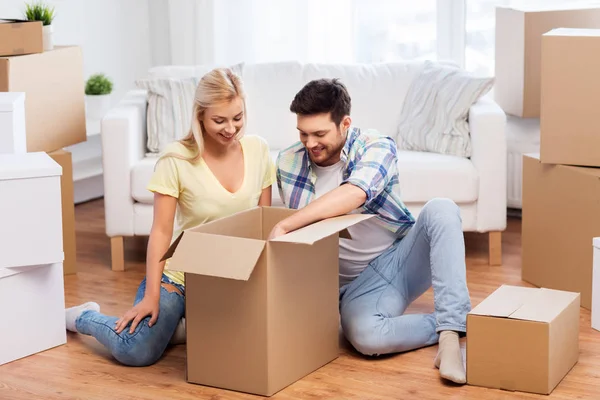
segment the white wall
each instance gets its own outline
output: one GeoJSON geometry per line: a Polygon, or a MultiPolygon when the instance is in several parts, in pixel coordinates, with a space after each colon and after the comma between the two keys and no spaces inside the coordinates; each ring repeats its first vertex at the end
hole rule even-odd
{"type": "MultiPolygon", "coordinates": [[[[48,0],[47,3],[55,6],[56,16],[54,23],[54,42],[58,45],[78,45],[82,47],[84,62],[84,75],[86,79],[94,73],[103,72],[112,78],[114,86],[112,99],[113,103],[119,100],[127,90],[134,88],[135,79],[144,77],[149,67],[156,63],[163,63],[168,60],[162,55],[169,51],[165,46],[152,46],[150,39],[154,37],[160,38],[160,32],[156,35],[151,32],[149,2],[163,3],[167,0],[48,0]]],[[[26,0],[0,0],[0,16],[7,18],[22,18],[26,0]]]]}
{"type": "MultiPolygon", "coordinates": [[[[111,104],[116,104],[128,90],[135,88],[135,80],[146,76],[148,70],[152,65],[168,64],[171,56],[168,19],[168,0],[46,0],[48,4],[55,6],[56,16],[54,23],[54,43],[58,45],[79,45],[82,49],[84,79],[95,73],[106,73],[114,82],[111,104]]],[[[100,135],[88,136],[88,141],[66,148],[72,152],[76,203],[103,196],[102,165],[102,152],[100,135]]],[[[22,0],[0,0],[0,17],[22,19],[26,1],[22,0]]],[[[96,131],[87,133],[93,135],[96,131]]]]}

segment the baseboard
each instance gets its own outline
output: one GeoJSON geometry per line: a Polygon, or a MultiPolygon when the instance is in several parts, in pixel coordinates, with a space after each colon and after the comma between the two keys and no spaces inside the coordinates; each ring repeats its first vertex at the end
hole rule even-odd
{"type": "Polygon", "coordinates": [[[507,215],[508,217],[512,217],[520,219],[522,218],[522,210],[519,208],[509,208],[511,207],[507,208],[507,215]]]}
{"type": "Polygon", "coordinates": [[[104,197],[103,175],[101,173],[100,175],[90,176],[79,180],[74,182],[74,203],[77,204],[104,197]]]}

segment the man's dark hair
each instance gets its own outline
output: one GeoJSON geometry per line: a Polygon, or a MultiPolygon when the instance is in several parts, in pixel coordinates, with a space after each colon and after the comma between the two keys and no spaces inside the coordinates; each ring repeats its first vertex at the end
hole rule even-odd
{"type": "Polygon", "coordinates": [[[351,105],[351,98],[344,84],[337,79],[322,79],[314,80],[308,83],[297,93],[290,106],[290,111],[297,114],[304,115],[311,115],[329,112],[332,120],[336,125],[340,124],[344,116],[350,115],[351,105]]]}

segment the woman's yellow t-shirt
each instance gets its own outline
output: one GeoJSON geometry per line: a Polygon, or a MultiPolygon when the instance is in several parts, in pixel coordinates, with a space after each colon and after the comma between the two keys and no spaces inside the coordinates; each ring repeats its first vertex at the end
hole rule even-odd
{"type": "MultiPolygon", "coordinates": [[[[224,188],[202,158],[195,163],[169,156],[159,159],[155,167],[155,171],[147,187],[148,190],[171,196],[178,199],[176,218],[177,223],[172,240],[176,239],[183,230],[246,210],[257,206],[263,189],[274,184],[276,180],[275,169],[266,141],[258,136],[243,136],[240,140],[242,147],[244,159],[244,178],[241,186],[234,194],[224,188]]],[[[195,153],[178,142],[170,144],[162,154],[174,153],[190,159],[195,153]]],[[[166,261],[164,273],[173,281],[184,286],[184,273],[170,270],[166,261]]]]}

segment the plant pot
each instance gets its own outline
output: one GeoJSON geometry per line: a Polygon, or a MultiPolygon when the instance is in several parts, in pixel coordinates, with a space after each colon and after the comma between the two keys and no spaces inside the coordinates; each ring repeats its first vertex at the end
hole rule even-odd
{"type": "Polygon", "coordinates": [[[54,46],[53,41],[53,25],[44,25],[43,28],[43,45],[44,51],[48,51],[53,49],[54,46]]]}
{"type": "Polygon", "coordinates": [[[86,117],[92,119],[97,119],[99,120],[103,118],[105,114],[109,111],[110,107],[110,93],[105,95],[86,95],[86,117]]]}

